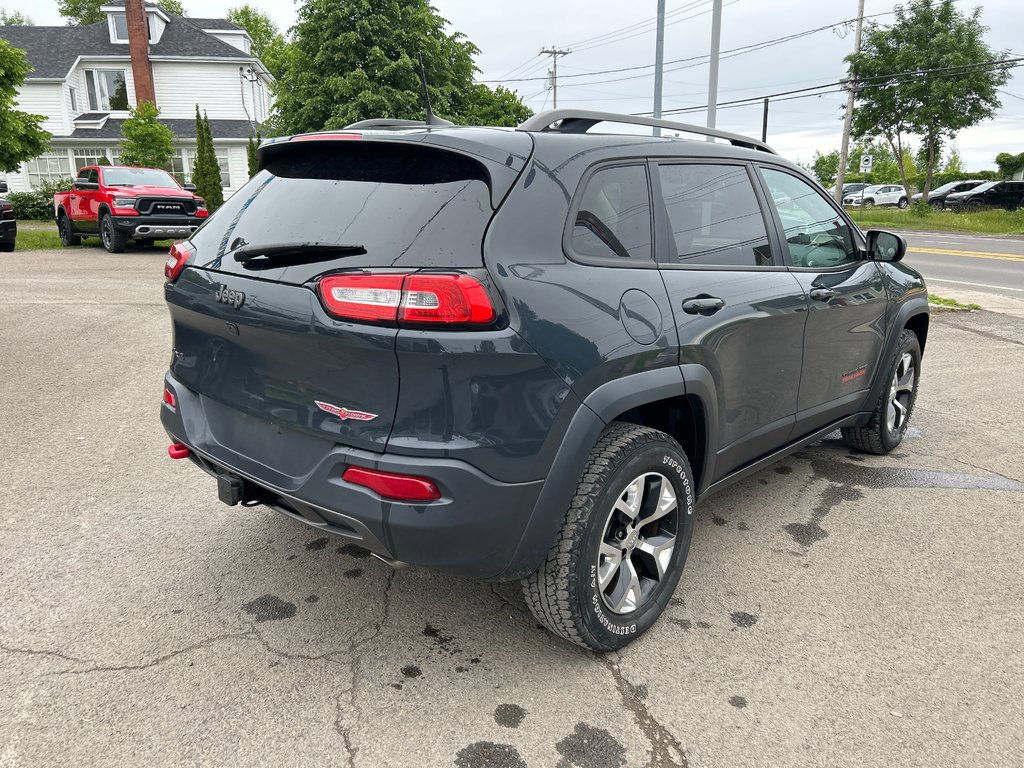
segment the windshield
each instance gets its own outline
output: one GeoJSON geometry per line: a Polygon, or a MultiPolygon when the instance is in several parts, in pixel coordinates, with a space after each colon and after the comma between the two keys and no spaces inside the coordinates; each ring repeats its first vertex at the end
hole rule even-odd
{"type": "Polygon", "coordinates": [[[973,193],[979,192],[983,192],[993,188],[999,184],[999,182],[986,182],[969,191],[973,193]]]}
{"type": "Polygon", "coordinates": [[[108,186],[144,186],[165,187],[177,189],[181,188],[174,178],[165,171],[154,169],[123,167],[125,168],[105,168],[104,173],[104,183],[108,186]]]}

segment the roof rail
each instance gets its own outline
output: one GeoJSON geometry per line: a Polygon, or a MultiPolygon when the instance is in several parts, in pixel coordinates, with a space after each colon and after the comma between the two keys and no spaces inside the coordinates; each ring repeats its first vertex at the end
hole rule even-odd
{"type": "Polygon", "coordinates": [[[384,128],[423,127],[428,125],[425,121],[397,119],[387,118],[377,118],[364,120],[345,126],[345,130],[353,129],[384,128]]]}
{"type": "Polygon", "coordinates": [[[732,145],[776,154],[768,144],[759,140],[738,134],[700,126],[655,118],[616,113],[568,109],[557,109],[543,112],[536,115],[520,124],[516,129],[524,131],[571,133],[586,133],[595,125],[602,122],[609,122],[656,127],[728,140],[732,145]],[[557,128],[552,125],[559,122],[557,128]]]}

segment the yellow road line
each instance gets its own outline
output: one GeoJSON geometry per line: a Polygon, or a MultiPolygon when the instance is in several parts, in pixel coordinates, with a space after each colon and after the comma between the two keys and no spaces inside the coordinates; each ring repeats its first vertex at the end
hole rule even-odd
{"type": "Polygon", "coordinates": [[[908,246],[908,252],[912,253],[945,255],[992,259],[998,259],[1024,262],[1024,255],[990,252],[969,251],[908,246]]]}

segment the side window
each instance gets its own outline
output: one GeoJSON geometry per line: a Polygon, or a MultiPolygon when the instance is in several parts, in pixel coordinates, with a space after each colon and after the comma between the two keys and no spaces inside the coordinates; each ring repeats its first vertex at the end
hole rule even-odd
{"type": "Polygon", "coordinates": [[[758,168],[775,204],[784,230],[784,236],[792,265],[796,267],[833,267],[860,260],[857,243],[849,226],[827,200],[809,184],[795,176],[768,168],[758,168]]]}
{"type": "Polygon", "coordinates": [[[661,185],[674,240],[674,249],[669,262],[687,265],[742,266],[771,266],[773,262],[763,215],[746,169],[742,166],[699,164],[664,164],[659,166],[661,185]]]}
{"type": "Polygon", "coordinates": [[[88,181],[94,183],[99,183],[99,175],[97,169],[90,169],[88,172],[88,181]]]}
{"type": "Polygon", "coordinates": [[[571,238],[572,250],[580,256],[608,260],[637,260],[650,261],[652,257],[652,231],[649,189],[646,168],[642,164],[601,168],[589,178],[576,214],[571,238]]]}

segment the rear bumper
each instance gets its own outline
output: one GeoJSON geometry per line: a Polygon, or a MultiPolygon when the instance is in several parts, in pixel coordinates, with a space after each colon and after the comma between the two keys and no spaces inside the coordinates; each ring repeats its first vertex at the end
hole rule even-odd
{"type": "Polygon", "coordinates": [[[133,238],[176,239],[189,237],[206,219],[192,216],[185,217],[181,216],[167,217],[139,216],[134,217],[122,216],[114,216],[113,221],[116,228],[133,238]]]}
{"type": "MultiPolygon", "coordinates": [[[[264,504],[299,521],[352,542],[388,560],[447,571],[471,578],[500,578],[506,574],[520,574],[525,566],[514,560],[544,482],[506,483],[498,481],[463,461],[377,453],[335,445],[312,468],[298,476],[284,474],[220,444],[204,415],[204,399],[167,375],[164,384],[175,393],[177,407],[161,406],[161,420],[170,438],[191,448],[193,462],[212,475],[228,471],[255,485],[264,504]],[[441,490],[442,498],[434,503],[412,504],[385,500],[371,490],[342,481],[342,474],[349,465],[432,478],[441,490]]],[[[278,438],[282,455],[289,451],[289,429],[281,426],[278,438]]]]}

